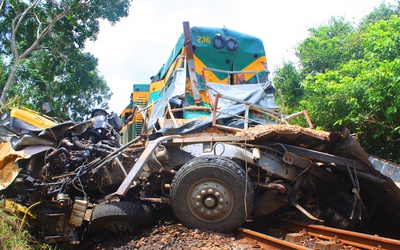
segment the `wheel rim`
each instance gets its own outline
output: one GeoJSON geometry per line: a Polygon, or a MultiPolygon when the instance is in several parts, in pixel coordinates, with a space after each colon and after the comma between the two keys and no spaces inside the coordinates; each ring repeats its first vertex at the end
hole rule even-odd
{"type": "Polygon", "coordinates": [[[134,227],[133,224],[126,221],[112,221],[114,222],[107,223],[105,224],[105,228],[115,233],[116,234],[124,233],[128,233],[133,230],[134,227]]]}
{"type": "Polygon", "coordinates": [[[230,188],[225,183],[220,180],[216,179],[202,179],[193,184],[188,191],[187,200],[188,206],[193,215],[199,219],[206,222],[217,222],[222,220],[229,216],[234,206],[234,195],[230,188]]]}

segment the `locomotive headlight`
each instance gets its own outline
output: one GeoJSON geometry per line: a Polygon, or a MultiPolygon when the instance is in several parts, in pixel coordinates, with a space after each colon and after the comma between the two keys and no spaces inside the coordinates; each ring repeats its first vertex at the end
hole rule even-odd
{"type": "Polygon", "coordinates": [[[213,40],[213,45],[216,49],[220,49],[224,47],[225,45],[225,41],[224,37],[220,34],[216,34],[213,40]]]}
{"type": "Polygon", "coordinates": [[[238,45],[238,42],[236,38],[231,36],[228,36],[225,40],[225,42],[226,46],[229,51],[233,51],[237,49],[238,45]]]}

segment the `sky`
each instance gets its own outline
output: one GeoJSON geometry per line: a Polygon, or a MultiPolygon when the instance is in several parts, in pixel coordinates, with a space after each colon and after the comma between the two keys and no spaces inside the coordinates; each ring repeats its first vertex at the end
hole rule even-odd
{"type": "MultiPolygon", "coordinates": [[[[286,0],[274,1],[266,0],[132,0],[129,16],[123,19],[114,25],[104,21],[100,22],[100,31],[96,41],[86,43],[86,50],[98,58],[98,66],[99,72],[105,79],[113,94],[109,104],[110,110],[120,114],[129,103],[133,84],[145,84],[150,83],[150,77],[156,74],[169,56],[183,30],[183,22],[188,21],[191,26],[224,27],[261,38],[264,44],[269,68],[272,74],[277,67],[281,66],[284,61],[295,60],[294,53],[296,46],[309,35],[308,29],[326,24],[331,17],[342,17],[357,25],[362,17],[370,13],[384,1],[380,0],[286,0]]],[[[386,0],[387,4],[395,0],[386,0]]]]}

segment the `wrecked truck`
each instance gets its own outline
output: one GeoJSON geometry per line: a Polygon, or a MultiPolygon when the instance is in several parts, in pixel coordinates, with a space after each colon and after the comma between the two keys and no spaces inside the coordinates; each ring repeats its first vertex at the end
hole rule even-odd
{"type": "Polygon", "coordinates": [[[398,218],[400,206],[399,165],[392,163],[391,177],[373,167],[380,164],[382,171],[389,163],[367,154],[348,130],[329,132],[314,130],[306,111],[291,115],[282,114],[274,99],[274,88],[268,77],[269,73],[263,43],[258,38],[225,28],[191,27],[184,21],[183,32],[167,61],[149,84],[135,84],[128,105],[119,117],[102,109],[92,111],[91,118],[84,122],[58,121],[42,122],[46,117],[31,111],[26,115],[14,111],[2,122],[5,141],[2,145],[1,193],[4,197],[6,207],[39,228],[44,239],[48,242],[66,241],[77,243],[88,233],[107,230],[116,233],[133,233],[137,228],[153,223],[157,210],[169,206],[182,224],[190,228],[198,228],[221,232],[231,232],[248,220],[255,221],[272,215],[353,230],[372,221],[380,209],[386,211],[394,218],[398,218]],[[290,126],[290,118],[303,115],[310,127],[290,126]]]}

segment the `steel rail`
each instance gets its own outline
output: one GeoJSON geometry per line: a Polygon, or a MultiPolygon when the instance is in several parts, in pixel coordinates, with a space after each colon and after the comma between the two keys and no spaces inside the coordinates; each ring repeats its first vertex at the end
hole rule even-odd
{"type": "Polygon", "coordinates": [[[290,231],[297,232],[304,230],[311,236],[326,240],[329,240],[333,238],[337,238],[339,240],[344,244],[362,249],[400,249],[400,240],[393,239],[389,238],[366,234],[357,232],[344,230],[320,225],[310,225],[295,221],[286,220],[282,220],[281,224],[282,228],[290,231]]]}
{"type": "Polygon", "coordinates": [[[283,240],[267,235],[248,229],[241,227],[237,229],[239,237],[243,237],[247,240],[256,240],[261,249],[277,249],[288,250],[292,249],[301,250],[311,249],[283,240]]]}

